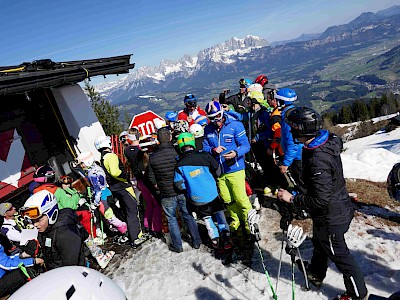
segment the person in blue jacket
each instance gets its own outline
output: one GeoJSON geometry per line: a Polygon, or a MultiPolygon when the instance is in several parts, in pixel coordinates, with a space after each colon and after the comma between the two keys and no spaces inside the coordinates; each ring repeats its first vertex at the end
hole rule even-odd
{"type": "Polygon", "coordinates": [[[303,144],[296,140],[292,135],[290,127],[285,120],[290,112],[295,108],[294,103],[297,99],[297,95],[295,91],[291,89],[287,88],[282,88],[276,93],[275,98],[278,99],[280,107],[282,107],[281,116],[282,116],[281,129],[281,146],[284,154],[283,159],[280,159],[279,166],[281,173],[284,174],[289,171],[292,177],[297,185],[301,185],[301,179],[302,165],[301,161],[303,144]]]}
{"type": "Polygon", "coordinates": [[[230,224],[230,228],[232,233],[237,231],[242,224],[247,234],[251,234],[247,221],[247,215],[252,206],[246,193],[245,184],[245,170],[244,155],[250,150],[250,146],[246,132],[242,123],[236,120],[229,115],[225,114],[221,104],[216,101],[211,101],[206,106],[206,112],[210,122],[205,128],[204,132],[203,151],[210,153],[216,159],[220,166],[222,174],[218,177],[217,182],[221,197],[227,206],[228,211],[232,220],[230,224]]]}
{"type": "Polygon", "coordinates": [[[12,255],[8,256],[5,251],[3,244],[9,242],[6,236],[0,234],[0,298],[14,293],[18,289],[22,286],[28,281],[28,277],[22,272],[21,267],[25,267],[26,268],[31,267],[35,264],[43,264],[44,262],[42,258],[37,258],[27,257],[26,253],[12,255]]]}
{"type": "Polygon", "coordinates": [[[174,178],[174,183],[178,190],[185,191],[187,197],[190,201],[192,205],[192,210],[196,213],[197,217],[204,220],[211,241],[211,245],[215,248],[230,249],[232,246],[229,227],[224,214],[224,208],[223,203],[219,196],[215,178],[220,175],[220,168],[218,163],[209,153],[201,151],[196,151],[196,143],[194,135],[190,133],[181,133],[178,137],[177,142],[179,150],[181,153],[177,163],[174,178]],[[218,227],[214,224],[217,223],[218,227]]]}

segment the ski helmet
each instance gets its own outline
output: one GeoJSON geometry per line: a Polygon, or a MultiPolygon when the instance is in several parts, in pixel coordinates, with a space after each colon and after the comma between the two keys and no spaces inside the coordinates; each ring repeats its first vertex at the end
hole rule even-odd
{"type": "Polygon", "coordinates": [[[311,137],[316,136],[320,129],[322,129],[322,119],[320,115],[313,109],[308,107],[298,107],[289,112],[289,113],[285,120],[289,125],[291,127],[291,131],[294,138],[305,137],[311,137]]]}
{"type": "Polygon", "coordinates": [[[126,137],[128,134],[128,132],[126,131],[124,131],[120,133],[119,137],[119,141],[123,143],[126,141],[126,137]]]}
{"type": "Polygon", "coordinates": [[[184,98],[184,102],[186,106],[195,107],[197,106],[197,101],[196,97],[192,94],[187,94],[184,98]]]}
{"type": "Polygon", "coordinates": [[[173,126],[175,133],[179,133],[188,132],[189,130],[189,123],[185,120],[177,120],[174,124],[173,126]]]}
{"type": "Polygon", "coordinates": [[[156,130],[157,130],[163,127],[167,126],[165,121],[162,119],[154,119],[153,121],[156,128],[156,130]]]}
{"type": "Polygon", "coordinates": [[[185,146],[190,146],[194,148],[192,149],[196,149],[195,143],[195,139],[194,135],[188,132],[186,132],[179,134],[179,136],[177,138],[177,144],[180,151],[182,152],[182,148],[185,146]]]}
{"type": "Polygon", "coordinates": [[[36,182],[40,183],[44,183],[48,182],[53,183],[55,182],[55,173],[54,169],[50,166],[49,165],[45,165],[40,167],[35,171],[35,172],[33,176],[33,180],[36,182]]]}
{"type": "Polygon", "coordinates": [[[284,105],[288,105],[293,104],[293,102],[297,100],[297,95],[295,91],[289,88],[283,88],[278,90],[275,96],[275,99],[279,100],[280,103],[284,105]]]}
{"type": "Polygon", "coordinates": [[[265,84],[268,84],[268,79],[266,75],[264,74],[262,74],[257,77],[256,78],[254,82],[259,84],[264,87],[265,84]]]}
{"type": "Polygon", "coordinates": [[[200,124],[194,123],[196,124],[192,124],[189,129],[189,132],[194,135],[195,138],[202,137],[204,134],[204,130],[203,126],[200,125],[200,124]]]}
{"type": "Polygon", "coordinates": [[[215,101],[211,101],[206,105],[205,109],[207,116],[211,122],[218,121],[222,119],[224,110],[223,109],[222,105],[219,102],[215,101]]]}
{"type": "Polygon", "coordinates": [[[197,124],[201,124],[199,125],[203,126],[207,125],[207,117],[203,115],[200,115],[196,117],[194,121],[197,124]]]}
{"type": "Polygon", "coordinates": [[[86,169],[90,168],[93,164],[95,161],[95,160],[94,156],[92,152],[86,151],[88,152],[84,152],[80,153],[76,159],[79,164],[83,164],[86,169]]]}
{"type": "Polygon", "coordinates": [[[247,96],[252,99],[256,99],[258,102],[262,102],[264,100],[264,96],[262,91],[263,89],[262,85],[257,83],[250,85],[247,90],[248,93],[247,96]]]}
{"type": "Polygon", "coordinates": [[[47,271],[28,282],[11,295],[10,300],[14,299],[26,299],[28,294],[31,299],[87,299],[106,300],[110,299],[121,300],[127,300],[126,296],[124,292],[118,284],[104,274],[94,269],[81,266],[65,266],[47,271]],[[48,287],[51,282],[51,288],[48,287]]]}
{"type": "Polygon", "coordinates": [[[167,113],[166,111],[165,117],[167,121],[174,122],[177,120],[178,114],[176,111],[168,111],[167,113]]]}
{"type": "Polygon", "coordinates": [[[52,193],[47,190],[41,190],[29,197],[22,208],[20,208],[20,213],[24,218],[33,219],[37,219],[44,215],[47,215],[49,224],[50,225],[54,224],[57,220],[59,208],[58,207],[57,201],[55,197],[52,193]]]}
{"type": "Polygon", "coordinates": [[[400,163],[396,163],[392,168],[390,172],[389,173],[387,180],[387,190],[390,198],[394,199],[395,200],[400,201],[400,163]]]}
{"type": "Polygon", "coordinates": [[[108,136],[100,136],[96,138],[94,142],[95,148],[100,151],[100,150],[104,148],[108,148],[112,149],[111,138],[108,136]]]}
{"type": "Polygon", "coordinates": [[[252,80],[248,78],[242,78],[239,80],[239,84],[242,85],[246,86],[246,88],[250,86],[252,84],[253,84],[252,80]]]}

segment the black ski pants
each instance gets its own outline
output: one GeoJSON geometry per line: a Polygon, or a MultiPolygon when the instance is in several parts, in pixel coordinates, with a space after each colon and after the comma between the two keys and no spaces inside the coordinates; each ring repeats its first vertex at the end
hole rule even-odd
{"type": "Polygon", "coordinates": [[[338,270],[342,273],[347,293],[354,299],[362,299],[368,294],[364,280],[364,275],[348,249],[345,239],[344,234],[348,231],[350,223],[336,226],[320,226],[313,223],[313,254],[310,267],[308,271],[316,277],[322,280],[325,278],[328,266],[328,258],[333,262],[334,262],[338,270]]]}
{"type": "Polygon", "coordinates": [[[12,294],[27,282],[27,278],[22,272],[20,269],[16,269],[12,271],[7,273],[2,277],[0,279],[0,297],[3,297],[12,294]]]}
{"type": "MultiPolygon", "coordinates": [[[[125,209],[126,216],[126,220],[129,236],[131,242],[138,238],[138,236],[141,232],[141,226],[138,209],[138,204],[134,196],[130,192],[125,189],[112,192],[113,196],[121,202],[122,202],[121,208],[125,209]]],[[[134,193],[132,188],[129,189],[132,189],[132,193],[134,193]]]]}

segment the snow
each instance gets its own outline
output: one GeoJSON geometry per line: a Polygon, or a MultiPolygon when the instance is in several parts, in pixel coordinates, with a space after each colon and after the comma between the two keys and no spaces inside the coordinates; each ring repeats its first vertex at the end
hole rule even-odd
{"type": "MultiPolygon", "coordinates": [[[[139,251],[129,250],[125,255],[117,255],[105,271],[107,275],[124,287],[128,299],[182,299],[186,300],[205,299],[216,300],[231,299],[273,299],[257,246],[254,247],[251,268],[239,262],[226,266],[203,247],[198,250],[192,249],[188,243],[184,242],[184,252],[179,254],[169,251],[166,244],[159,240],[145,243],[139,251]]],[[[362,208],[357,213],[346,236],[347,243],[364,273],[368,291],[386,297],[400,289],[400,226],[389,226],[379,223],[375,216],[379,215],[400,217],[400,204],[396,211],[391,211],[387,208],[373,207],[362,208]]],[[[393,164],[400,161],[400,128],[388,133],[380,132],[370,136],[345,143],[346,150],[342,155],[345,178],[362,178],[375,181],[384,181],[393,164]]],[[[258,243],[274,290],[276,285],[281,243],[281,231],[279,227],[279,215],[274,209],[262,208],[260,227],[263,239],[258,243]]],[[[295,267],[295,298],[299,300],[322,299],[330,299],[344,292],[343,278],[331,262],[323,285],[319,291],[314,289],[307,291],[303,290],[304,280],[302,274],[295,267]]],[[[291,257],[283,251],[281,274],[277,294],[279,299],[292,299],[291,272],[291,257]]],[[[303,259],[310,260],[312,253],[311,239],[307,239],[300,248],[303,259]]]]}

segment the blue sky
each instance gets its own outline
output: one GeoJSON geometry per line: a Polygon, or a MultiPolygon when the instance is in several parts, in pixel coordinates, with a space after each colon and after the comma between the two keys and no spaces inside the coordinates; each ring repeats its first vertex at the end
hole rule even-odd
{"type": "Polygon", "coordinates": [[[0,11],[0,25],[2,29],[2,36],[0,44],[0,66],[17,65],[26,61],[48,58],[58,62],[63,61],[89,59],[128,54],[133,54],[132,62],[136,63],[136,67],[158,65],[162,59],[178,59],[185,54],[196,55],[199,51],[234,37],[243,38],[248,34],[260,36],[270,42],[295,38],[301,34],[322,32],[329,26],[347,23],[365,11],[375,12],[399,4],[399,0],[337,0],[333,1],[303,0],[266,0],[262,1],[210,0],[149,1],[135,0],[106,1],[102,0],[93,1],[85,0],[54,1],[42,0],[2,0],[2,7],[0,11]]]}

